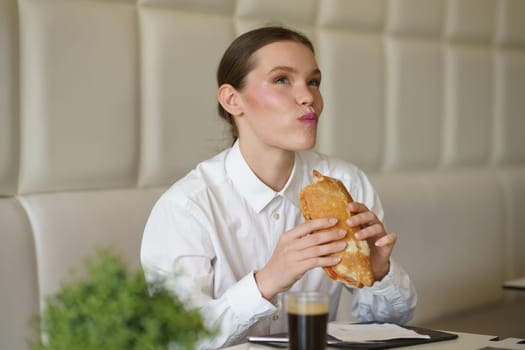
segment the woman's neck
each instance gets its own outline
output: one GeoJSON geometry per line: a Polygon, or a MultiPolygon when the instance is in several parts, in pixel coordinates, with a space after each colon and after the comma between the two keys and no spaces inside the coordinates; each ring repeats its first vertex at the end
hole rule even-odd
{"type": "Polygon", "coordinates": [[[293,151],[286,151],[281,149],[268,147],[255,147],[251,145],[244,144],[240,139],[239,145],[241,153],[243,157],[251,169],[260,180],[275,191],[278,192],[282,190],[288,181],[294,166],[295,154],[293,151]]]}

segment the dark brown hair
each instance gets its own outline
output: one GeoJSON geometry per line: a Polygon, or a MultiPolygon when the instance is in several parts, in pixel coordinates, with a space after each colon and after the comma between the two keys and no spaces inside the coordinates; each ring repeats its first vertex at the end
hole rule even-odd
{"type": "MultiPolygon", "coordinates": [[[[231,85],[238,91],[242,90],[245,84],[245,78],[250,71],[254,68],[256,63],[252,55],[259,49],[271,43],[283,41],[292,41],[300,43],[306,46],[315,54],[312,42],[304,35],[296,31],[280,26],[268,26],[252,30],[245,33],[236,38],[225,51],[217,69],[217,82],[219,87],[226,83],[231,85]]],[[[238,138],[238,131],[232,116],[218,103],[218,115],[230,124],[231,134],[234,141],[238,138]]]]}

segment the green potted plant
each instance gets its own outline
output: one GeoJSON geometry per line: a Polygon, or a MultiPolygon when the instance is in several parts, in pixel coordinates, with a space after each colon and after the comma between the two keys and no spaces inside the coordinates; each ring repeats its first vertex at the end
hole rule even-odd
{"type": "Polygon", "coordinates": [[[163,286],[165,282],[160,279],[154,283],[147,283],[141,270],[131,274],[122,259],[106,248],[99,250],[96,256],[89,258],[86,263],[88,273],[87,278],[78,279],[72,283],[63,285],[59,291],[48,299],[42,311],[36,318],[34,325],[36,329],[42,336],[32,344],[35,350],[92,350],[96,349],[121,350],[193,349],[200,340],[214,333],[205,327],[200,313],[196,310],[186,309],[181,301],[163,286]]]}

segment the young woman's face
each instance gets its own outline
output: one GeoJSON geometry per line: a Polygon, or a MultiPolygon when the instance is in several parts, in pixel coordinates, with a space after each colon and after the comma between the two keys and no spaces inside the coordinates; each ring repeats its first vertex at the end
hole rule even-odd
{"type": "Polygon", "coordinates": [[[239,93],[242,113],[237,120],[241,141],[268,148],[276,148],[289,151],[293,151],[309,149],[315,146],[318,120],[323,108],[323,100],[319,89],[321,74],[314,56],[311,50],[302,44],[291,41],[283,41],[269,44],[256,51],[253,56],[255,67],[245,78],[246,83],[244,87],[239,93]]]}

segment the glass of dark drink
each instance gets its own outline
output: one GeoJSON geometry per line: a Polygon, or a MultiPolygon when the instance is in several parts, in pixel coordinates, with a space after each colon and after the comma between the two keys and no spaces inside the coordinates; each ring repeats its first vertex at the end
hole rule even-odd
{"type": "Polygon", "coordinates": [[[288,316],[289,342],[289,349],[294,350],[324,350],[326,346],[327,323],[328,319],[330,294],[318,292],[289,292],[285,294],[285,304],[288,316]]]}

